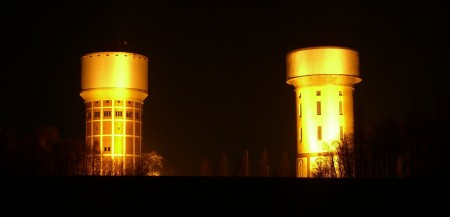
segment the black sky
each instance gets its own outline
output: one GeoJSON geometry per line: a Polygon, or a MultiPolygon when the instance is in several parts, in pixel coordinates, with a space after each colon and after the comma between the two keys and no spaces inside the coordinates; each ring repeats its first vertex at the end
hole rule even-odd
{"type": "Polygon", "coordinates": [[[143,54],[149,58],[149,95],[144,104],[144,149],[159,151],[176,175],[197,175],[202,160],[207,158],[215,169],[223,152],[228,156],[231,169],[235,167],[239,157],[245,150],[249,150],[251,164],[257,164],[264,148],[270,152],[270,160],[276,167],[283,151],[287,151],[293,163],[295,156],[295,107],[294,88],[285,83],[285,58],[288,51],[304,47],[328,45],[347,46],[359,51],[362,82],[355,86],[355,104],[362,113],[361,120],[367,124],[382,119],[402,119],[413,107],[427,116],[435,116],[434,105],[449,103],[448,31],[449,27],[449,16],[445,6],[431,1],[397,3],[376,1],[369,3],[365,1],[107,1],[62,1],[58,2],[19,1],[1,6],[1,65],[2,83],[1,124],[27,130],[39,125],[54,125],[64,138],[84,139],[84,106],[80,93],[80,57],[89,52],[112,51],[125,51],[143,54]],[[119,40],[127,41],[128,46],[119,48],[117,44],[119,40]]]}

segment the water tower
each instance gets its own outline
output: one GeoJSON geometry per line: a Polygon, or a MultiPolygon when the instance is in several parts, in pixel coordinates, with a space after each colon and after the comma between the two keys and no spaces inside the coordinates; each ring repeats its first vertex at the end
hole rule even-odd
{"type": "MultiPolygon", "coordinates": [[[[292,51],[287,54],[287,83],[295,87],[297,131],[297,166],[296,164],[297,177],[313,177],[315,172],[325,161],[330,162],[327,158],[335,149],[334,142],[352,138],[354,126],[353,107],[353,86],[362,80],[359,77],[359,61],[358,52],[350,48],[331,46],[320,46],[318,47],[309,47],[292,51]]],[[[336,158],[333,162],[337,162],[336,158]]]]}
{"type": "Polygon", "coordinates": [[[145,99],[148,95],[148,58],[139,54],[124,52],[97,52],[83,55],[81,59],[81,89],[80,96],[84,99],[86,110],[86,167],[89,175],[131,175],[139,173],[141,166],[143,105],[145,99]]]}

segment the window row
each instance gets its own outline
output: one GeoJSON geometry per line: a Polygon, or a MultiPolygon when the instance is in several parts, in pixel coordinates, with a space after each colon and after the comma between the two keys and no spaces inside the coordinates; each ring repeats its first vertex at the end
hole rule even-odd
{"type": "MultiPolygon", "coordinates": [[[[103,111],[103,117],[111,117],[111,112],[110,110],[107,110],[103,111]]],[[[93,117],[96,118],[100,118],[101,114],[101,112],[99,111],[94,111],[93,113],[93,117]]],[[[123,117],[123,111],[115,111],[114,115],[116,116],[114,117],[123,117]]],[[[126,111],[126,117],[129,118],[133,118],[133,111],[126,111]]],[[[141,117],[140,112],[135,112],[134,114],[134,118],[138,120],[140,120],[141,117]]],[[[91,111],[87,111],[87,119],[91,119],[91,111]]]]}
{"type": "MultiPolygon", "coordinates": [[[[316,113],[317,115],[321,115],[322,114],[321,110],[322,111],[321,101],[317,101],[316,108],[317,106],[316,111],[317,111],[316,113]]],[[[343,106],[342,101],[339,101],[339,115],[343,115],[343,106]]],[[[299,117],[302,117],[302,105],[303,104],[299,103],[298,111],[299,113],[299,117]]]]}
{"type": "MultiPolygon", "coordinates": [[[[322,139],[322,126],[317,126],[317,140],[321,141],[322,139]]],[[[339,134],[339,139],[342,140],[344,139],[344,135],[343,126],[340,126],[339,131],[340,131],[339,134]]],[[[299,142],[302,142],[303,136],[303,131],[301,127],[299,130],[299,142]]]]}
{"type": "MultiPolygon", "coordinates": [[[[316,96],[321,96],[321,91],[319,90],[316,91],[316,96]]],[[[339,96],[343,96],[343,92],[341,90],[339,91],[338,92],[339,96]]],[[[299,98],[301,98],[301,93],[299,93],[299,98]]]]}

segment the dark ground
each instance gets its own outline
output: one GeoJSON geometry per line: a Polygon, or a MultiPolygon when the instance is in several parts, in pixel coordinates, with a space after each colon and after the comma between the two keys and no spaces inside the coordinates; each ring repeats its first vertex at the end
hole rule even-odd
{"type": "Polygon", "coordinates": [[[168,177],[3,177],[2,198],[2,216],[86,216],[97,214],[104,216],[219,216],[304,216],[309,215],[346,216],[350,215],[361,216],[389,216],[393,215],[422,216],[443,216],[450,206],[448,181],[443,179],[319,179],[229,177],[168,177]]]}

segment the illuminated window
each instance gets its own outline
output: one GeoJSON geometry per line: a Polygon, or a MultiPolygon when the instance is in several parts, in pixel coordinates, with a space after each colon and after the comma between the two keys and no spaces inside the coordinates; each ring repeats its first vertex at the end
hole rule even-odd
{"type": "Polygon", "coordinates": [[[110,117],[111,115],[111,111],[104,111],[104,117],[110,117]]]}
{"type": "Polygon", "coordinates": [[[342,91],[339,91],[339,96],[342,96],[342,91]]]}
{"type": "Polygon", "coordinates": [[[316,91],[316,96],[321,96],[321,91],[316,91]]]}
{"type": "Polygon", "coordinates": [[[317,103],[317,115],[321,115],[321,103],[319,100],[317,103]]]}
{"type": "Polygon", "coordinates": [[[322,140],[322,127],[320,126],[318,126],[317,131],[317,136],[318,140],[322,140]]]}
{"type": "Polygon", "coordinates": [[[342,101],[339,101],[339,114],[342,115],[343,115],[342,101]]]}
{"type": "Polygon", "coordinates": [[[100,112],[96,111],[95,113],[94,111],[94,117],[100,117],[100,112]]]}
{"type": "Polygon", "coordinates": [[[343,126],[340,126],[340,138],[342,141],[344,136],[343,131],[343,126]]]}
{"type": "Polygon", "coordinates": [[[115,115],[118,117],[122,117],[122,111],[115,111],[115,115]]]}

